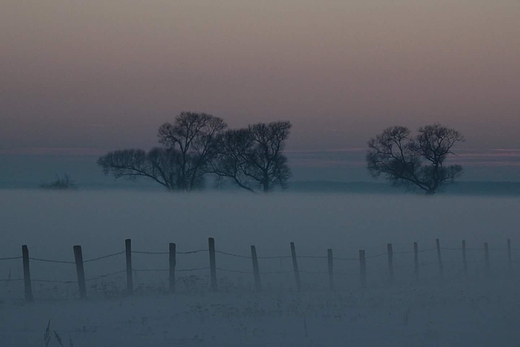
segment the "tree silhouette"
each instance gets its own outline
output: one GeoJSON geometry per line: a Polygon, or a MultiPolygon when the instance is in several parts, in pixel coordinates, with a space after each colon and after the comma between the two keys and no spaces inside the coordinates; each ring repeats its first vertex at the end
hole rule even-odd
{"type": "Polygon", "coordinates": [[[140,149],[128,149],[112,151],[98,159],[98,163],[105,174],[113,174],[116,179],[122,177],[133,179],[140,177],[149,178],[160,184],[169,190],[184,190],[188,191],[204,187],[206,173],[217,153],[215,145],[216,136],[225,129],[226,125],[222,119],[204,113],[182,112],[175,119],[173,123],[165,123],[158,130],[159,142],[165,147],[156,147],[147,152],[140,149]]]}
{"type": "Polygon", "coordinates": [[[216,159],[213,163],[212,172],[224,179],[229,180],[240,187],[249,191],[261,190],[268,193],[277,185],[285,188],[291,173],[286,157],[283,153],[285,142],[289,135],[291,126],[291,122],[281,121],[266,124],[262,123],[251,125],[245,129],[229,130],[218,137],[217,142],[218,153],[216,159]]]}
{"type": "Polygon", "coordinates": [[[464,141],[464,137],[459,132],[436,123],[431,125],[419,128],[417,135],[412,139],[410,130],[406,127],[396,126],[388,128],[367,143],[369,148],[366,158],[368,170],[372,176],[376,178],[382,175],[396,186],[403,186],[409,189],[419,189],[430,195],[434,194],[448,184],[452,182],[461,175],[463,170],[460,165],[453,165],[445,166],[444,163],[449,154],[453,154],[452,147],[458,142],[464,141]]]}
{"type": "Polygon", "coordinates": [[[204,181],[204,176],[211,162],[216,157],[216,136],[226,128],[226,123],[220,118],[203,113],[183,112],[175,119],[174,124],[166,123],[160,127],[158,132],[159,142],[171,150],[179,152],[178,159],[179,168],[178,173],[177,188],[188,191],[201,186],[204,181]]]}
{"type": "Polygon", "coordinates": [[[169,190],[178,190],[179,165],[178,164],[179,158],[179,153],[174,150],[156,147],[148,152],[140,149],[129,149],[113,151],[99,158],[97,163],[101,166],[104,174],[112,173],[116,179],[123,177],[133,180],[139,177],[145,177],[153,180],[169,190]]]}

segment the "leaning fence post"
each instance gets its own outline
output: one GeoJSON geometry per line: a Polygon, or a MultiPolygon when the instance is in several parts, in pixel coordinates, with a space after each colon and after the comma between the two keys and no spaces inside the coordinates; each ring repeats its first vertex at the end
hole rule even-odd
{"type": "Polygon", "coordinates": [[[488,244],[486,241],[484,244],[485,262],[486,270],[488,270],[489,272],[490,266],[489,249],[488,244]]]}
{"type": "Polygon", "coordinates": [[[169,243],[169,290],[170,294],[175,292],[176,281],[175,277],[176,257],[176,244],[174,243],[169,243]]]}
{"type": "Polygon", "coordinates": [[[391,243],[388,243],[387,245],[388,259],[389,278],[390,283],[393,283],[394,279],[393,257],[393,248],[391,243]]]}
{"type": "Polygon", "coordinates": [[[133,294],[133,283],[132,256],[131,243],[131,239],[126,239],[125,242],[126,265],[127,285],[127,293],[129,294],[133,294]]]}
{"type": "Polygon", "coordinates": [[[440,240],[438,239],[436,239],[436,246],[438,259],[439,271],[440,279],[442,280],[444,276],[443,271],[443,267],[441,253],[440,240]]]}
{"type": "Polygon", "coordinates": [[[466,251],[466,241],[464,240],[462,240],[462,248],[463,266],[463,270],[465,278],[469,277],[468,276],[467,258],[466,251]]]}
{"type": "Polygon", "coordinates": [[[295,246],[293,242],[290,242],[291,253],[292,257],[293,267],[295,278],[297,289],[299,291],[301,291],[301,284],[300,277],[297,260],[295,248],[295,246]]]}
{"type": "Polygon", "coordinates": [[[256,247],[253,245],[251,245],[251,251],[253,270],[254,274],[255,286],[257,292],[261,292],[261,280],[260,276],[258,260],[257,256],[256,247]]]}
{"type": "Polygon", "coordinates": [[[26,301],[32,302],[34,299],[33,300],[32,286],[30,273],[29,260],[29,253],[27,244],[22,246],[23,270],[24,278],[25,297],[26,301]]]}
{"type": "Polygon", "coordinates": [[[511,256],[511,240],[509,239],[507,239],[507,245],[508,261],[508,265],[510,271],[512,267],[511,256]]]}
{"type": "Polygon", "coordinates": [[[216,266],[215,246],[215,242],[214,238],[209,238],[208,241],[209,248],[210,268],[210,277],[211,283],[210,287],[212,291],[216,292],[217,291],[217,287],[216,266]]]}
{"type": "Polygon", "coordinates": [[[362,288],[366,288],[367,285],[366,280],[366,263],[365,250],[359,250],[359,254],[360,274],[360,280],[361,286],[362,288]]]}
{"type": "Polygon", "coordinates": [[[87,297],[86,292],[86,286],[84,269],[82,253],[82,249],[80,245],[74,245],[73,248],[75,258],[75,262],[77,274],[79,290],[80,297],[81,299],[85,299],[87,297]]]}
{"type": "Polygon", "coordinates": [[[419,268],[418,247],[418,243],[416,242],[415,241],[413,245],[414,249],[414,271],[415,279],[418,280],[419,278],[419,268]]]}
{"type": "Polygon", "coordinates": [[[327,251],[328,263],[329,284],[329,288],[333,291],[335,289],[333,273],[333,253],[332,249],[328,249],[327,251]]]}

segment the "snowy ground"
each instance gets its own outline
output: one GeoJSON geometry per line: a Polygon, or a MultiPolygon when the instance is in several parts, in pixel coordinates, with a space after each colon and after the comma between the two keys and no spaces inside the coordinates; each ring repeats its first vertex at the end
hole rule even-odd
{"type": "Polygon", "coordinates": [[[21,259],[0,260],[0,346],[45,346],[44,333],[50,319],[51,346],[60,346],[55,330],[65,346],[114,346],[334,346],[345,345],[368,346],[517,346],[520,340],[520,297],[519,284],[520,251],[516,248],[519,201],[507,198],[442,197],[286,194],[270,196],[215,194],[174,195],[156,193],[94,192],[55,193],[32,191],[0,191],[0,216],[3,241],[0,245],[0,258],[19,257],[22,244],[28,244],[31,258],[65,261],[61,263],[30,260],[35,302],[24,303],[21,259]],[[202,269],[177,273],[178,285],[176,294],[168,294],[167,254],[133,254],[135,295],[127,296],[125,272],[98,278],[124,269],[124,254],[85,263],[88,299],[79,301],[71,245],[82,244],[85,260],[122,251],[124,238],[132,238],[134,251],[167,252],[169,242],[176,242],[178,252],[207,249],[207,237],[215,237],[218,250],[245,258],[217,253],[219,293],[208,291],[208,256],[206,251],[178,256],[177,270],[202,269]],[[259,259],[264,291],[255,294],[249,251],[250,244],[255,244],[260,256],[280,256],[284,258],[259,259]],[[288,243],[295,241],[302,278],[302,292],[296,292],[288,243]],[[358,249],[366,249],[368,286],[364,291],[359,285],[358,249]],[[328,290],[326,248],[334,249],[334,264],[336,291],[328,290]],[[386,254],[387,242],[394,244],[395,283],[389,284],[386,254]],[[420,250],[420,278],[415,280],[413,270],[413,242],[418,242],[420,250]],[[435,245],[435,238],[441,239],[445,279],[440,278],[435,245]],[[464,279],[460,243],[464,238],[468,246],[468,279],[464,279]],[[490,268],[485,267],[483,242],[490,242],[490,268]],[[505,246],[508,238],[513,241],[511,268],[505,246]]]}

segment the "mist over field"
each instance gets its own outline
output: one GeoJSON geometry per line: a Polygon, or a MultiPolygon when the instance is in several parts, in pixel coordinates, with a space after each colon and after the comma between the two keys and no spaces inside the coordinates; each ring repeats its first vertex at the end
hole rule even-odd
{"type": "MultiPolygon", "coordinates": [[[[0,245],[0,259],[20,256],[22,243],[29,246],[35,303],[24,303],[21,259],[0,261],[0,344],[8,346],[40,346],[48,320],[64,341],[72,341],[74,346],[144,346],[148,345],[225,346],[295,345],[332,346],[354,343],[361,346],[383,345],[394,346],[487,346],[499,339],[502,346],[514,346],[520,337],[515,327],[520,321],[516,271],[520,266],[515,226],[520,223],[519,200],[514,198],[402,195],[284,193],[265,195],[238,193],[202,193],[178,194],[126,191],[86,191],[56,192],[29,190],[2,190],[0,194],[0,213],[3,241],[0,245]],[[116,254],[111,257],[84,263],[87,282],[87,300],[79,300],[72,245],[82,245],[85,260],[116,254]],[[132,239],[135,294],[126,293],[125,257],[122,253],[126,237],[132,239]],[[216,239],[218,292],[209,291],[208,236],[216,239]],[[177,292],[168,294],[168,242],[177,244],[177,292]],[[250,259],[250,245],[257,246],[263,289],[256,294],[250,259]],[[296,288],[290,255],[289,242],[295,242],[302,285],[301,293],[296,288]],[[367,254],[367,289],[360,287],[358,254],[362,248],[367,254]],[[335,291],[328,289],[327,248],[333,248],[335,291]],[[386,244],[393,243],[395,282],[389,283],[386,244]],[[465,279],[461,254],[461,240],[467,240],[469,273],[465,279]],[[418,241],[420,276],[414,278],[413,243],[418,241]],[[437,238],[441,241],[444,273],[440,276],[435,244],[437,238]],[[490,269],[486,267],[483,246],[488,241],[490,252],[490,269]],[[509,267],[506,249],[506,239],[512,241],[512,261],[509,267]]],[[[50,346],[59,346],[53,337],[50,346]]]]}
{"type": "Polygon", "coordinates": [[[29,244],[33,253],[71,255],[72,244],[81,244],[91,255],[122,247],[125,238],[131,238],[139,248],[167,248],[168,242],[176,242],[180,250],[206,246],[208,237],[214,237],[220,247],[247,252],[250,245],[254,244],[263,252],[287,252],[289,242],[296,242],[301,250],[324,252],[328,248],[337,248],[354,252],[358,250],[374,248],[378,251],[389,242],[410,246],[414,241],[432,246],[437,237],[448,243],[459,243],[463,238],[469,243],[502,242],[517,235],[514,226],[520,223],[519,201],[515,198],[459,197],[453,196],[391,195],[319,194],[303,193],[260,195],[245,193],[207,193],[173,194],[158,192],[56,192],[21,190],[16,191],[1,191],[0,210],[4,239],[0,246],[0,251],[17,253],[21,244],[29,244]]]}

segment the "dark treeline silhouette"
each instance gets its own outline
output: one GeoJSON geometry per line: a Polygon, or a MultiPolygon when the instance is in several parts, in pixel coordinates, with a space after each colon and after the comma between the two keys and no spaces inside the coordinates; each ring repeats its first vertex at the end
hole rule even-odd
{"type": "Polygon", "coordinates": [[[388,128],[367,143],[369,148],[366,158],[368,169],[372,176],[377,178],[382,175],[396,186],[403,186],[408,189],[419,189],[430,195],[434,194],[448,184],[452,182],[461,175],[463,170],[460,165],[453,165],[445,166],[444,163],[449,154],[453,154],[452,147],[458,142],[464,141],[464,137],[457,131],[438,124],[420,127],[417,135],[413,138],[409,129],[401,126],[396,126],[388,128]]]}
{"type": "Polygon", "coordinates": [[[139,149],[127,149],[112,151],[99,158],[98,162],[105,174],[112,174],[116,178],[125,177],[131,179],[146,177],[153,180],[171,191],[190,191],[204,188],[207,174],[217,175],[219,181],[227,181],[239,187],[252,192],[260,191],[269,192],[276,186],[285,188],[291,173],[283,150],[291,128],[290,122],[278,122],[253,124],[243,129],[227,129],[226,123],[220,118],[205,113],[181,112],[172,123],[166,123],[159,127],[158,138],[161,147],[154,147],[149,152],[139,149]]]}

